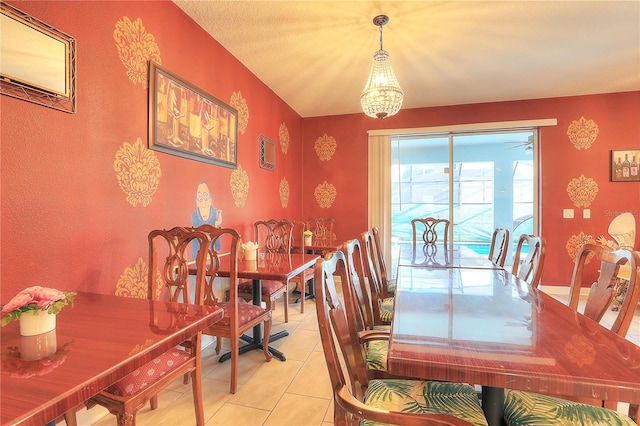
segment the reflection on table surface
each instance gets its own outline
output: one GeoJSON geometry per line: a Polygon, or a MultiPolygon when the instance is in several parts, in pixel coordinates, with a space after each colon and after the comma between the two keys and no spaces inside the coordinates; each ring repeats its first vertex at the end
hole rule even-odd
{"type": "Polygon", "coordinates": [[[493,387],[519,389],[561,395],[569,395],[628,402],[640,402],[640,348],[597,323],[574,311],[564,304],[521,281],[505,270],[457,269],[440,270],[400,267],[388,359],[388,369],[391,374],[428,379],[471,383],[493,387]]]}
{"type": "Polygon", "coordinates": [[[495,265],[488,259],[488,255],[481,254],[471,249],[468,245],[460,244],[452,244],[448,246],[441,244],[427,244],[417,243],[415,246],[411,243],[399,244],[398,266],[406,266],[432,268],[471,268],[502,269],[495,265]]]}
{"type": "Polygon", "coordinates": [[[223,317],[222,309],[214,306],[189,306],[173,303],[79,292],[75,298],[74,305],[64,308],[57,316],[56,329],[49,333],[26,338],[19,335],[19,322],[15,321],[2,328],[0,339],[2,374],[0,382],[1,398],[0,424],[17,423],[24,420],[27,424],[44,424],[83,402],[94,394],[223,317]]]}

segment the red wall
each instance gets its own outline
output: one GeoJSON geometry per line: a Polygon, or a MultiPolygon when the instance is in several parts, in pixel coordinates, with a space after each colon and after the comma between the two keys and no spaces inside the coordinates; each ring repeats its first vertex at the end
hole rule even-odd
{"type": "Polygon", "coordinates": [[[77,44],[77,114],[70,114],[6,96],[0,96],[1,125],[2,287],[0,300],[6,301],[22,288],[32,285],[52,286],[65,290],[88,290],[112,294],[116,287],[142,279],[138,259],[147,260],[147,234],[152,229],[191,224],[197,185],[202,181],[208,184],[216,208],[223,210],[223,225],[237,228],[246,240],[250,238],[250,225],[255,219],[277,217],[302,218],[301,182],[302,178],[302,119],[298,115],[170,1],[138,2],[87,1],[69,2],[30,2],[12,1],[11,5],[74,37],[77,44]],[[249,192],[245,205],[236,206],[230,187],[231,169],[153,151],[159,162],[162,176],[149,204],[133,206],[119,186],[114,169],[115,154],[126,143],[132,144],[139,138],[146,147],[148,130],[148,90],[130,79],[119,56],[114,35],[115,24],[125,16],[134,22],[138,17],[158,46],[162,66],[228,104],[234,92],[241,92],[250,113],[246,132],[238,134],[238,163],[248,174],[249,192]],[[264,134],[275,141],[277,149],[276,169],[272,172],[258,167],[258,134],[264,134]],[[280,203],[279,186],[283,177],[289,182],[290,197],[286,209],[280,203]],[[286,155],[282,152],[279,141],[279,127],[286,123],[290,141],[286,155]]]}
{"type": "Polygon", "coordinates": [[[31,285],[53,286],[65,290],[86,290],[107,293],[144,279],[140,262],[146,262],[148,230],[190,224],[198,182],[205,181],[212,191],[214,205],[224,211],[224,225],[237,228],[247,240],[250,236],[250,224],[257,218],[284,217],[295,219],[319,215],[335,217],[338,242],[358,235],[367,228],[367,129],[420,127],[494,121],[557,118],[559,125],[542,131],[542,234],[547,240],[547,259],[542,279],[545,285],[567,285],[572,265],[565,248],[568,237],[583,231],[594,236],[605,233],[609,222],[617,212],[630,211],[640,217],[640,183],[609,183],[608,150],[640,147],[640,92],[580,97],[405,110],[382,122],[360,114],[302,119],[279,98],[171,2],[86,1],[70,2],[32,2],[14,1],[10,4],[69,34],[77,40],[77,114],[70,114],[0,95],[1,259],[1,301],[9,300],[18,290],[31,285]],[[128,78],[113,36],[116,23],[124,17],[140,20],[159,48],[162,66],[228,104],[233,93],[241,92],[250,113],[246,130],[238,135],[238,164],[248,174],[249,192],[245,205],[236,205],[229,182],[233,170],[153,151],[163,173],[149,204],[132,206],[119,186],[113,164],[119,149],[140,139],[146,147],[148,128],[148,90],[128,78]],[[561,219],[562,208],[574,208],[565,190],[570,180],[582,174],[597,180],[599,192],[591,207],[592,219],[561,219]],[[582,116],[598,123],[600,134],[591,149],[578,151],[568,142],[567,127],[582,116]],[[258,134],[264,134],[277,142],[277,168],[273,173],[258,167],[258,134]],[[325,133],[336,141],[336,151],[330,160],[322,161],[316,155],[314,145],[325,133]],[[328,209],[319,206],[314,195],[316,187],[326,181],[335,188],[336,199],[328,209]],[[280,202],[279,186],[284,177],[289,184],[290,197],[286,208],[280,202]],[[287,126],[290,142],[285,155],[278,140],[281,123],[287,126]]]}
{"type": "Polygon", "coordinates": [[[606,236],[609,223],[619,213],[631,211],[637,219],[637,227],[640,232],[640,182],[610,182],[609,150],[640,149],[640,92],[623,93],[522,101],[401,110],[396,116],[381,121],[369,118],[361,114],[304,119],[305,161],[303,207],[305,216],[320,215],[336,217],[336,233],[339,240],[357,237],[367,226],[367,130],[439,126],[458,124],[557,118],[557,126],[544,128],[541,133],[541,234],[547,241],[546,259],[541,280],[542,285],[568,285],[572,273],[573,261],[567,251],[567,244],[573,236],[582,232],[595,238],[602,233],[606,236]],[[567,185],[582,174],[598,183],[598,193],[590,207],[591,219],[582,219],[583,207],[576,208],[567,193],[567,185]],[[589,149],[576,149],[567,135],[568,126],[582,117],[597,123],[599,134],[589,149]],[[314,187],[325,180],[334,184],[337,193],[336,202],[328,209],[319,208],[314,199],[314,187]],[[314,150],[315,141],[326,133],[337,141],[336,155],[329,161],[320,161],[314,150]],[[562,219],[563,209],[574,209],[575,219],[562,219]]]}

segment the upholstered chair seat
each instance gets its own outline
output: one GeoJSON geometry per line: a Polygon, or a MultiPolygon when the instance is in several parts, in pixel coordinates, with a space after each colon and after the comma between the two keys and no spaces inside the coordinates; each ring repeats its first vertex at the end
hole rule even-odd
{"type": "Polygon", "coordinates": [[[504,417],[509,426],[542,425],[570,425],[593,426],[605,425],[632,426],[638,426],[631,418],[621,413],[608,409],[545,395],[522,391],[506,390],[505,395],[504,417]]]}
{"type": "MultiPolygon", "coordinates": [[[[262,280],[261,282],[262,300],[269,297],[276,292],[280,291],[285,285],[285,283],[277,281],[269,280],[262,280]]],[[[238,293],[243,294],[247,294],[251,295],[253,285],[252,281],[242,281],[238,286],[238,293]]]]}
{"type": "MultiPolygon", "coordinates": [[[[263,308],[249,303],[242,299],[239,299],[237,307],[238,319],[238,326],[244,325],[264,315],[268,311],[263,308]]],[[[221,302],[217,304],[224,309],[225,314],[223,318],[219,323],[220,326],[229,325],[230,319],[229,315],[230,309],[230,302],[221,302]]]]}
{"type": "Polygon", "coordinates": [[[184,350],[174,348],[149,362],[126,376],[119,381],[105,389],[106,392],[118,396],[128,396],[133,395],[139,392],[143,389],[152,385],[169,372],[173,371],[178,366],[191,359],[192,355],[184,350]]]}
{"type": "Polygon", "coordinates": [[[393,318],[394,302],[394,298],[386,298],[382,300],[380,306],[380,320],[384,323],[391,323],[393,318]]]}

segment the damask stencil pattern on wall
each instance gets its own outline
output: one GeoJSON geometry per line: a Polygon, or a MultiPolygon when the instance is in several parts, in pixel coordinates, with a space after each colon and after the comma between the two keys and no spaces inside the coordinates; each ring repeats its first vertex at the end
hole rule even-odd
{"type": "Polygon", "coordinates": [[[279,131],[279,140],[282,152],[287,155],[290,140],[288,128],[284,122],[280,124],[279,131]]]}
{"type": "Polygon", "coordinates": [[[283,208],[287,208],[289,199],[290,194],[290,190],[288,181],[287,180],[284,176],[279,185],[279,192],[281,204],[283,208]]]}
{"type": "Polygon", "coordinates": [[[148,89],[148,64],[150,60],[158,64],[162,64],[160,50],[155,40],[155,38],[151,33],[147,33],[141,19],[138,18],[133,21],[125,15],[116,23],[113,35],[118,53],[121,61],[125,67],[128,78],[135,84],[140,83],[143,89],[148,89]]]}
{"type": "Polygon", "coordinates": [[[599,133],[599,129],[596,123],[592,120],[586,120],[584,116],[578,120],[574,120],[569,126],[567,132],[569,139],[576,149],[588,149],[595,141],[599,133]]]}
{"type": "Polygon", "coordinates": [[[238,133],[244,134],[246,130],[248,124],[249,118],[249,111],[246,100],[242,96],[241,92],[239,91],[233,93],[230,100],[230,106],[237,110],[238,114],[238,133]]]}
{"type": "Polygon", "coordinates": [[[159,161],[154,151],[147,149],[141,138],[137,138],[133,144],[126,142],[117,150],[113,166],[119,186],[126,195],[127,202],[135,207],[139,204],[146,206],[151,203],[152,197],[156,191],[162,174],[159,161]]]}
{"type": "Polygon", "coordinates": [[[596,197],[599,189],[597,184],[594,179],[585,177],[583,174],[578,178],[573,178],[569,183],[566,190],[569,197],[576,207],[581,208],[589,207],[596,197]]]}
{"type": "Polygon", "coordinates": [[[334,185],[325,181],[321,184],[317,185],[314,191],[314,196],[318,205],[322,208],[328,208],[332,206],[336,199],[337,195],[337,191],[334,185]]]}
{"type": "MultiPolygon", "coordinates": [[[[585,233],[581,231],[578,235],[572,235],[567,241],[565,246],[568,256],[574,261],[580,247],[584,244],[591,243],[595,244],[596,240],[592,236],[585,233]]],[[[592,257],[593,257],[594,253],[590,253],[584,263],[588,263],[592,257]]]]}
{"type": "Polygon", "coordinates": [[[318,157],[321,161],[328,161],[332,158],[336,151],[337,147],[337,143],[334,137],[329,136],[325,133],[322,137],[319,137],[316,141],[314,146],[316,153],[318,157]]]}
{"type": "MultiPolygon", "coordinates": [[[[118,280],[116,284],[115,295],[118,296],[147,299],[148,295],[148,266],[142,257],[139,257],[134,266],[125,268],[123,273],[118,280]]],[[[160,271],[156,271],[156,279],[158,286],[156,289],[156,296],[159,296],[162,286],[162,276],[160,271]]]]}
{"type": "Polygon", "coordinates": [[[247,172],[246,172],[239,163],[238,166],[232,173],[230,179],[230,184],[231,190],[235,205],[239,207],[243,207],[245,206],[249,191],[249,180],[247,172]]]}

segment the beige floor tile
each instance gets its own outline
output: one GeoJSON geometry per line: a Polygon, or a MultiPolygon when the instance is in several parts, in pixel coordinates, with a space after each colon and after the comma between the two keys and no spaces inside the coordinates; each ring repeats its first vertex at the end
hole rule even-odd
{"type": "Polygon", "coordinates": [[[288,360],[285,362],[274,360],[269,363],[262,365],[249,381],[242,386],[235,395],[229,399],[229,403],[266,410],[272,410],[275,406],[304,363],[298,361],[288,360]]]}
{"type": "Polygon", "coordinates": [[[282,351],[288,360],[306,361],[312,351],[320,340],[319,332],[314,330],[300,329],[283,340],[283,342],[278,349],[282,351]]]}
{"type": "Polygon", "coordinates": [[[221,425],[230,426],[238,425],[239,426],[256,426],[263,425],[270,413],[270,411],[226,403],[206,422],[207,426],[221,425]]]}
{"type": "Polygon", "coordinates": [[[334,402],[333,398],[332,398],[327,408],[323,422],[333,424],[334,422],[334,417],[333,419],[334,413],[334,402]]]}
{"type": "Polygon", "coordinates": [[[320,425],[323,421],[324,413],[329,403],[329,400],[285,393],[273,410],[264,425],[297,425],[301,426],[306,425],[320,425]]]}
{"type": "Polygon", "coordinates": [[[332,389],[323,353],[319,352],[313,351],[287,390],[290,393],[328,399],[332,398],[332,389]]]}
{"type": "MultiPolygon", "coordinates": [[[[238,386],[240,387],[250,379],[258,370],[262,364],[267,364],[263,351],[253,350],[239,356],[238,375],[238,386]]],[[[219,360],[219,356],[212,356],[214,361],[212,366],[206,374],[206,378],[224,381],[228,384],[230,383],[231,371],[231,364],[230,360],[220,363],[219,360]]],[[[205,359],[203,357],[203,364],[205,363],[205,359]]],[[[224,349],[221,353],[225,353],[224,349]]]]}

